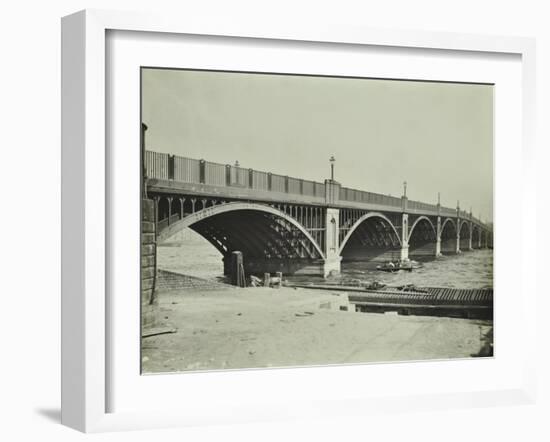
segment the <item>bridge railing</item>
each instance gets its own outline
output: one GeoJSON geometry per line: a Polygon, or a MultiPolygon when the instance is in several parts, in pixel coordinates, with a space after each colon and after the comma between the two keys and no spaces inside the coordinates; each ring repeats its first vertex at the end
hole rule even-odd
{"type": "Polygon", "coordinates": [[[279,175],[275,174],[271,174],[271,191],[279,192],[284,193],[286,192],[286,177],[284,176],[279,175]]]}
{"type": "Polygon", "coordinates": [[[290,177],[241,167],[236,165],[230,165],[194,159],[152,151],[146,151],[145,161],[148,178],[171,180],[183,182],[219,186],[249,188],[257,190],[302,195],[321,198],[325,196],[325,185],[318,182],[290,177]]]}
{"type": "Polygon", "coordinates": [[[407,205],[408,209],[414,212],[430,212],[437,213],[438,209],[437,205],[422,202],[418,201],[410,200],[407,203],[407,205]]]}
{"type": "Polygon", "coordinates": [[[442,216],[455,217],[456,217],[456,209],[441,207],[441,211],[440,212],[442,216]]]}
{"type": "Polygon", "coordinates": [[[325,194],[326,188],[325,184],[321,183],[315,182],[315,187],[314,185],[315,191],[315,195],[318,196],[324,196],[325,194]]]}
{"type": "Polygon", "coordinates": [[[249,177],[249,170],[238,166],[221,165],[221,164],[207,162],[206,164],[212,167],[223,169],[224,179],[220,182],[213,183],[207,181],[206,184],[223,185],[227,185],[239,187],[248,187],[250,178],[249,177]]]}
{"type": "Polygon", "coordinates": [[[287,180],[288,180],[288,193],[295,194],[300,194],[301,185],[300,184],[300,180],[298,179],[289,177],[287,180]]]}
{"type": "Polygon", "coordinates": [[[150,151],[146,151],[145,163],[146,163],[147,176],[162,179],[168,179],[168,162],[169,156],[166,154],[150,151]]]}
{"type": "Polygon", "coordinates": [[[212,185],[223,186],[226,184],[226,171],[224,165],[210,162],[204,162],[204,183],[212,185]]]}
{"type": "Polygon", "coordinates": [[[259,190],[268,191],[269,189],[269,173],[254,170],[252,171],[253,179],[252,188],[255,189],[259,190]]]}
{"type": "MultiPolygon", "coordinates": [[[[175,156],[174,159],[174,180],[183,182],[187,182],[192,183],[199,182],[200,178],[200,161],[198,160],[180,157],[175,156]]],[[[168,158],[166,162],[168,165],[168,158]]]]}
{"type": "Polygon", "coordinates": [[[390,206],[399,207],[402,205],[401,198],[394,197],[387,195],[364,191],[344,187],[340,187],[340,192],[339,199],[343,201],[355,202],[359,202],[373,204],[390,206]]]}
{"type": "MultiPolygon", "coordinates": [[[[315,182],[307,180],[303,180],[302,183],[302,194],[308,196],[321,196],[321,195],[316,195],[316,189],[315,182]]],[[[324,192],[323,191],[322,195],[323,197],[324,196],[324,192]]]]}

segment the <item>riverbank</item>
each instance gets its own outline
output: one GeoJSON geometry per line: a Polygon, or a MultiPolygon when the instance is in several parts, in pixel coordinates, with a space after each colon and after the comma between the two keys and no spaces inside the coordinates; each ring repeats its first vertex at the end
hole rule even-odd
{"type": "Polygon", "coordinates": [[[177,332],[142,338],[142,368],[144,373],[288,366],[337,364],[459,358],[486,355],[492,339],[492,321],[350,312],[341,310],[347,303],[346,297],[336,293],[284,287],[280,289],[216,287],[209,290],[172,290],[159,292],[158,325],[177,332]]]}

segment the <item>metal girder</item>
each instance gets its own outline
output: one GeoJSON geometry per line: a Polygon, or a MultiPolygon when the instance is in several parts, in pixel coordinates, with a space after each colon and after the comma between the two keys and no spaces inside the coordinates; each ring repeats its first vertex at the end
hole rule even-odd
{"type": "Polygon", "coordinates": [[[206,229],[211,226],[225,233],[225,237],[229,239],[230,246],[228,247],[228,251],[239,250],[243,251],[243,253],[250,254],[261,255],[263,252],[263,248],[256,242],[249,239],[238,227],[236,229],[236,224],[229,218],[222,219],[217,217],[212,217],[208,219],[208,223],[204,220],[197,223],[190,227],[199,230],[206,229]]]}
{"type": "MultiPolygon", "coordinates": [[[[300,231],[299,231],[293,226],[288,224],[281,218],[275,218],[273,221],[278,224],[281,228],[285,229],[287,233],[291,234],[294,238],[298,240],[303,250],[310,256],[308,257],[314,259],[319,257],[314,254],[309,248],[306,244],[307,244],[302,237],[303,236],[300,231]]],[[[283,238],[287,239],[286,235],[283,235],[283,238]]],[[[297,254],[302,257],[300,253],[297,254]]]]}
{"type": "MultiPolygon", "coordinates": [[[[359,225],[358,225],[346,244],[346,246],[353,246],[353,243],[358,241],[363,245],[369,247],[393,249],[399,246],[399,239],[393,229],[385,219],[374,216],[365,220],[359,225]]],[[[356,222],[364,215],[360,215],[355,222],[356,222]]]]}
{"type": "Polygon", "coordinates": [[[282,259],[308,258],[313,259],[320,258],[311,247],[307,247],[308,239],[304,237],[303,233],[283,218],[271,214],[251,211],[244,216],[242,211],[228,212],[201,220],[190,227],[202,235],[222,252],[220,243],[223,243],[227,251],[240,250],[252,257],[264,258],[275,257],[282,259]]]}

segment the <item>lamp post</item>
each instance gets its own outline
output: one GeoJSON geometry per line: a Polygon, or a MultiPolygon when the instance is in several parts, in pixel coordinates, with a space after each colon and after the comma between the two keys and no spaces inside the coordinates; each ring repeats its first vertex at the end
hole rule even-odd
{"type": "Polygon", "coordinates": [[[335,159],[334,155],[332,155],[329,160],[331,165],[331,181],[334,181],[334,167],[335,159]]]}
{"type": "Polygon", "coordinates": [[[142,198],[146,198],[146,193],[147,195],[146,188],[147,175],[146,152],[146,145],[145,140],[146,132],[148,128],[146,124],[142,122],[141,127],[141,150],[142,172],[142,198]]]}
{"type": "Polygon", "coordinates": [[[404,181],[403,184],[404,188],[404,192],[403,196],[406,197],[407,195],[407,181],[404,181]]]}

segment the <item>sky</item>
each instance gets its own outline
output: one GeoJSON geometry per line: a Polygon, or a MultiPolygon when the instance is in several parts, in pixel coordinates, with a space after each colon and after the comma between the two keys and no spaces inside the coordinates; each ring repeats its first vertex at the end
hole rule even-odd
{"type": "Polygon", "coordinates": [[[407,180],[407,196],[413,200],[436,204],[439,191],[442,205],[455,208],[458,200],[462,210],[473,211],[474,216],[492,223],[493,211],[493,86],[489,85],[375,79],[175,70],[142,68],[142,121],[147,124],[146,149],[227,164],[234,164],[237,159],[242,167],[323,182],[330,174],[329,157],[335,155],[335,179],[346,187],[399,196],[403,194],[403,182],[407,180]]]}

